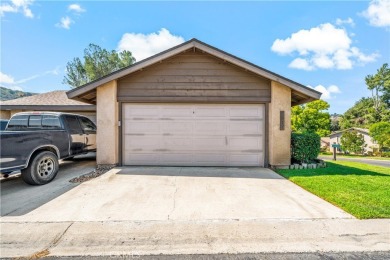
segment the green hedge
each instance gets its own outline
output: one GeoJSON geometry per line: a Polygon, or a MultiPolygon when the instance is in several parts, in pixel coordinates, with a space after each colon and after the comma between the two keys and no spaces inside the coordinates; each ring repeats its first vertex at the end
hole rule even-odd
{"type": "Polygon", "coordinates": [[[293,161],[304,163],[309,163],[316,159],[320,152],[320,136],[315,133],[292,133],[291,140],[291,149],[292,157],[293,161]]]}

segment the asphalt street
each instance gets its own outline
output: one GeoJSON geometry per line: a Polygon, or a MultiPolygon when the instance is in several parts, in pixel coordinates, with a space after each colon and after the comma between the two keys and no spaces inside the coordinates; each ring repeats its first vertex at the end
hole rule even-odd
{"type": "MultiPolygon", "coordinates": [[[[337,157],[336,160],[341,161],[352,161],[357,162],[364,163],[377,166],[388,167],[390,168],[390,160],[377,160],[373,159],[357,158],[351,158],[341,157],[337,157]]],[[[333,160],[333,157],[331,156],[320,156],[317,158],[329,161],[333,160]]]]}
{"type": "Polygon", "coordinates": [[[218,260],[222,259],[231,260],[253,260],[257,259],[266,260],[293,260],[297,259],[304,260],[322,260],[341,259],[356,260],[360,259],[371,260],[375,260],[390,259],[390,252],[316,252],[314,253],[269,253],[247,254],[225,254],[191,255],[163,255],[143,256],[135,255],[112,256],[110,257],[104,256],[85,257],[87,256],[63,257],[44,257],[48,260],[97,260],[110,259],[115,260],[126,259],[155,260],[167,260],[171,259],[180,260],[218,260]]]}

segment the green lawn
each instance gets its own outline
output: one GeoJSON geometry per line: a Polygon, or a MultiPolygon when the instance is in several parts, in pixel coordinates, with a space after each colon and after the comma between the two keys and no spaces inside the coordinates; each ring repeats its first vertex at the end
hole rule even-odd
{"type": "Polygon", "coordinates": [[[277,170],[277,172],[286,178],[316,195],[341,208],[351,214],[360,219],[377,218],[390,218],[390,168],[383,167],[354,162],[344,161],[327,162],[328,168],[297,170],[277,170]]]}

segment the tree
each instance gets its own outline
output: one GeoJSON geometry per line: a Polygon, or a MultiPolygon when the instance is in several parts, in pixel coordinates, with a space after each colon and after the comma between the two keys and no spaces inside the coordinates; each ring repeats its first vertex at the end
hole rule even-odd
{"type": "Polygon", "coordinates": [[[353,127],[367,128],[371,125],[382,120],[383,121],[390,121],[390,108],[389,110],[383,102],[378,108],[378,112],[375,111],[373,98],[369,98],[363,97],[358,101],[349,109],[344,113],[340,121],[341,129],[347,129],[353,127]]]}
{"type": "Polygon", "coordinates": [[[355,130],[351,131],[346,131],[342,134],[340,142],[342,146],[342,150],[355,153],[361,153],[364,151],[364,147],[366,146],[363,135],[359,133],[355,130]]]}
{"type": "Polygon", "coordinates": [[[329,105],[326,101],[320,100],[315,101],[311,102],[304,105],[300,105],[292,107],[292,114],[291,118],[292,128],[293,131],[302,133],[307,132],[312,132],[316,133],[322,137],[330,134],[330,117],[329,113],[324,111],[329,110],[329,105]]]}
{"type": "Polygon", "coordinates": [[[382,103],[383,103],[388,107],[386,108],[390,108],[390,68],[389,68],[387,63],[386,63],[382,65],[382,67],[378,69],[376,74],[374,75],[367,75],[365,79],[368,89],[371,90],[374,104],[374,108],[376,112],[377,115],[381,112],[378,110],[382,103]]]}
{"type": "Polygon", "coordinates": [[[75,88],[102,77],[122,68],[126,67],[134,63],[135,59],[130,51],[125,50],[119,53],[114,50],[110,51],[103,49],[99,46],[94,44],[89,44],[87,48],[84,51],[83,61],[77,57],[72,60],[73,61],[67,63],[66,70],[66,75],[64,78],[63,83],[75,88]]]}
{"type": "Polygon", "coordinates": [[[380,122],[372,125],[369,129],[370,136],[379,144],[379,150],[382,151],[383,147],[390,147],[390,123],[388,122],[380,122]]]}

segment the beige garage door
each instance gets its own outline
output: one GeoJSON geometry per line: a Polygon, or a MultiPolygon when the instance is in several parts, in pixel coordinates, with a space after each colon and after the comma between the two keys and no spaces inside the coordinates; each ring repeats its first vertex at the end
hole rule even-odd
{"type": "Polygon", "coordinates": [[[122,109],[123,135],[123,165],[152,165],[175,166],[264,166],[264,105],[213,105],[191,104],[124,104],[122,109]]]}

